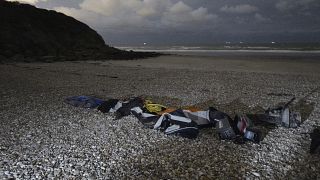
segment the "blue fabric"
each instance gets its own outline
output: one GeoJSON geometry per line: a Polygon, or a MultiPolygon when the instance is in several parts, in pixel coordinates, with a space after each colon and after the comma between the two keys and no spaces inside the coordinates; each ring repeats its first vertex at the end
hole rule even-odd
{"type": "Polygon", "coordinates": [[[73,96],[65,99],[65,103],[69,104],[76,107],[91,108],[95,108],[102,104],[105,101],[94,97],[88,96],[73,96]]]}

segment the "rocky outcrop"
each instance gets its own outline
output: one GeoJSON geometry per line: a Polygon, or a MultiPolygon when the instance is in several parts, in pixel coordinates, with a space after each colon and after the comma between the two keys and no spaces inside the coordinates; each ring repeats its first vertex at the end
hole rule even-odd
{"type": "Polygon", "coordinates": [[[41,61],[64,60],[104,59],[132,59],[158,55],[154,53],[147,53],[123,51],[106,45],[102,37],[87,25],[73,18],[52,10],[39,9],[31,5],[18,3],[19,2],[9,2],[2,0],[0,0],[0,61],[6,59],[10,59],[10,61],[41,61]]]}

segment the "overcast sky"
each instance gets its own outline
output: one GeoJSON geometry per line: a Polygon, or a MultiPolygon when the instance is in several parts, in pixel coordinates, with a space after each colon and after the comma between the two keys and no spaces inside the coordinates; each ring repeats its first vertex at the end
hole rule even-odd
{"type": "Polygon", "coordinates": [[[228,41],[233,42],[269,42],[273,41],[278,42],[312,42],[320,42],[320,0],[67,0],[23,0],[40,8],[53,9],[66,14],[86,23],[101,34],[105,40],[107,44],[116,45],[140,45],[145,42],[149,44],[192,45],[198,45],[211,44],[228,41]]]}

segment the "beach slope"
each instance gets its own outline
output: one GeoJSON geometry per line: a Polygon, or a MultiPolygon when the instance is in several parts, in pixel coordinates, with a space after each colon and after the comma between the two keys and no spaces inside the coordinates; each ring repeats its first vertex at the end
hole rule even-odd
{"type": "Polygon", "coordinates": [[[320,177],[319,156],[309,154],[310,137],[302,133],[310,132],[314,125],[320,125],[320,92],[315,92],[306,99],[306,103],[313,104],[313,109],[303,124],[298,129],[288,129],[281,127],[271,130],[260,144],[247,143],[241,146],[227,141],[220,141],[214,129],[206,129],[201,131],[198,138],[194,140],[171,136],[166,136],[160,132],[144,128],[133,115],[116,120],[112,114],[104,114],[99,111],[72,107],[62,102],[66,97],[77,95],[91,95],[105,99],[130,97],[143,95],[158,98],[171,105],[183,106],[206,102],[206,105],[213,105],[224,110],[233,104],[241,113],[241,107],[253,108],[259,106],[265,108],[287,101],[293,97],[301,98],[314,89],[320,86],[320,61],[310,61],[242,60],[204,57],[174,56],[160,56],[162,57],[131,61],[82,61],[47,63],[26,63],[0,64],[0,178],[16,177],[21,179],[40,178],[101,178],[120,179],[124,178],[145,179],[153,178],[158,179],[195,179],[202,178],[237,179],[250,178],[273,179],[297,178],[315,179],[320,177]]]}

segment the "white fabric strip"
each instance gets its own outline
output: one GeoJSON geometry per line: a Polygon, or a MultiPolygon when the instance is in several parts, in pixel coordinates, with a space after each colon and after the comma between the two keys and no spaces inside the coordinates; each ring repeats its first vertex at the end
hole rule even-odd
{"type": "Polygon", "coordinates": [[[181,127],[178,125],[172,125],[168,127],[165,131],[165,133],[168,133],[179,129],[181,127]]]}
{"type": "Polygon", "coordinates": [[[116,105],[112,108],[109,110],[109,112],[114,113],[115,112],[122,107],[122,102],[120,101],[118,101],[116,105]]]}
{"type": "Polygon", "coordinates": [[[190,129],[198,129],[195,127],[186,127],[184,128],[178,128],[173,130],[169,132],[165,131],[166,135],[167,133],[168,135],[173,133],[179,130],[190,129]]]}
{"type": "Polygon", "coordinates": [[[184,117],[183,117],[172,115],[168,113],[164,113],[158,120],[154,126],[154,129],[158,129],[161,125],[161,124],[164,120],[168,120],[164,117],[167,116],[169,116],[167,117],[173,120],[179,121],[187,123],[191,123],[192,121],[191,119],[184,117]]]}
{"type": "Polygon", "coordinates": [[[191,119],[184,117],[173,115],[169,114],[167,115],[171,118],[170,119],[183,122],[190,123],[191,123],[191,119]]]}
{"type": "Polygon", "coordinates": [[[210,120],[209,119],[209,111],[195,111],[197,112],[185,111],[187,112],[194,115],[202,118],[210,120]]]}
{"type": "Polygon", "coordinates": [[[134,111],[139,114],[143,113],[142,109],[139,107],[135,107],[130,110],[133,111],[134,111]]]}
{"type": "Polygon", "coordinates": [[[162,120],[166,120],[165,115],[167,115],[167,113],[164,113],[158,120],[154,126],[154,129],[158,129],[161,125],[161,123],[164,121],[162,120]]]}
{"type": "Polygon", "coordinates": [[[135,107],[131,109],[131,111],[135,111],[136,113],[141,114],[141,116],[145,118],[152,117],[156,116],[157,115],[147,113],[143,113],[142,109],[139,107],[135,107]]]}

